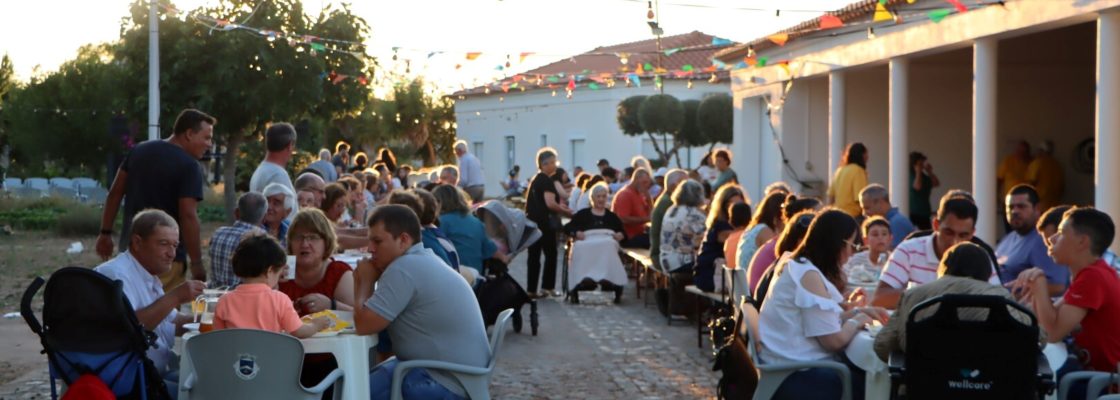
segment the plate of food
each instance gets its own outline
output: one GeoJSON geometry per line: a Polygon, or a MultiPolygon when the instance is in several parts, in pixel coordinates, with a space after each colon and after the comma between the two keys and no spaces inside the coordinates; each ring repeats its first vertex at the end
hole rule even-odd
{"type": "Polygon", "coordinates": [[[313,337],[327,337],[334,336],[344,332],[349,333],[353,332],[353,316],[352,312],[347,311],[325,310],[312,314],[306,315],[301,318],[304,322],[308,322],[315,318],[321,317],[325,317],[329,319],[331,323],[327,328],[313,335],[313,337]]]}

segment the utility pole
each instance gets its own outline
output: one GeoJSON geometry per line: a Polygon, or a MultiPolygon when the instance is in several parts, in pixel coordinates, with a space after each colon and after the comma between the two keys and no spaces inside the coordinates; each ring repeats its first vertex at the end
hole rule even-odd
{"type": "MultiPolygon", "coordinates": [[[[655,82],[659,81],[662,83],[657,85],[659,94],[664,94],[664,88],[663,79],[657,79],[661,76],[659,71],[663,70],[663,53],[661,39],[663,34],[663,30],[660,26],[659,21],[660,16],[659,7],[659,0],[654,0],[650,11],[653,11],[653,20],[647,21],[651,28],[652,33],[656,36],[657,62],[654,73],[655,77],[655,82]]],[[[667,142],[668,133],[662,133],[663,146],[666,156],[665,162],[668,166],[670,156],[668,152],[669,148],[667,142]]]]}
{"type": "Polygon", "coordinates": [[[159,73],[160,69],[159,60],[159,22],[157,10],[157,0],[150,0],[149,5],[149,91],[148,111],[149,119],[148,140],[157,140],[160,138],[159,127],[159,109],[160,105],[159,90],[159,73]]]}

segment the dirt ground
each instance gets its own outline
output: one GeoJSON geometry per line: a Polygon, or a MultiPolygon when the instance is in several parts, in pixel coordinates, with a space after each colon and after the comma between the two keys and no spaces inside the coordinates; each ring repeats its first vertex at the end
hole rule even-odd
{"type": "MultiPolygon", "coordinates": [[[[82,266],[92,268],[101,262],[94,249],[96,237],[59,237],[51,231],[17,231],[10,235],[0,234],[0,300],[0,314],[19,313],[19,302],[29,283],[37,276],[48,277],[53,271],[66,266],[82,266]],[[81,242],[83,252],[68,255],[66,251],[73,242],[81,242]]],[[[46,359],[40,352],[42,348],[36,335],[31,332],[20,316],[0,319],[0,385],[4,385],[23,376],[46,368],[46,359]]],[[[203,255],[207,253],[209,238],[221,223],[204,223],[202,227],[203,255]]],[[[41,291],[32,305],[35,311],[40,313],[42,304],[41,291]]]]}

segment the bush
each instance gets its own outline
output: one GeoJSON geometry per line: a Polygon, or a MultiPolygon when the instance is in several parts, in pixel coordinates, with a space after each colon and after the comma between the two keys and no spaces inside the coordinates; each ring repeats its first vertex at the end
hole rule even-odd
{"type": "Polygon", "coordinates": [[[68,207],[76,204],[71,201],[55,198],[44,198],[40,199],[0,199],[0,225],[9,225],[15,229],[34,230],[42,230],[51,228],[56,222],[59,216],[66,213],[68,207]]]}
{"type": "Polygon", "coordinates": [[[65,236],[96,236],[100,233],[101,215],[101,209],[86,205],[76,204],[65,213],[57,217],[55,228],[58,235],[65,236]]]}
{"type": "Polygon", "coordinates": [[[199,216],[200,221],[205,222],[224,222],[226,219],[226,213],[224,207],[220,206],[216,206],[205,204],[199,205],[197,212],[199,216]]]}

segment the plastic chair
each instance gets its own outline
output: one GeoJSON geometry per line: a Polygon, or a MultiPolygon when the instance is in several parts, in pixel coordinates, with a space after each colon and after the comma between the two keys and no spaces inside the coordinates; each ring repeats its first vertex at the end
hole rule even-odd
{"type": "Polygon", "coordinates": [[[29,199],[40,198],[45,196],[45,191],[38,189],[30,187],[24,186],[8,188],[9,193],[14,197],[18,198],[29,199]]]}
{"type": "Polygon", "coordinates": [[[842,386],[842,400],[852,400],[851,372],[845,364],[839,362],[826,360],[783,363],[763,363],[756,352],[755,337],[758,331],[759,321],[759,314],[747,297],[741,299],[740,308],[747,323],[746,335],[748,346],[748,351],[759,372],[759,382],[753,397],[754,400],[767,400],[772,398],[785,379],[793,373],[806,368],[822,368],[834,370],[840,375],[842,386]]]}
{"type": "Polygon", "coordinates": [[[68,199],[78,199],[78,192],[71,188],[60,186],[52,186],[49,191],[49,195],[52,197],[68,199]]]}
{"type": "Polygon", "coordinates": [[[19,178],[5,178],[3,181],[3,188],[10,191],[18,187],[23,186],[23,181],[19,178]]]}
{"type": "Polygon", "coordinates": [[[223,329],[199,335],[187,341],[185,347],[196,370],[184,380],[183,388],[189,393],[189,399],[320,399],[324,391],[343,377],[342,369],[335,369],[318,384],[311,388],[305,388],[299,383],[304,356],[303,347],[299,340],[289,335],[253,329],[223,329]]]}
{"type": "Polygon", "coordinates": [[[24,186],[30,188],[39,190],[44,192],[49,190],[50,186],[49,181],[44,178],[27,178],[24,182],[24,186]]]}
{"type": "Polygon", "coordinates": [[[87,188],[99,187],[100,185],[97,181],[91,178],[85,177],[81,177],[72,179],[73,185],[77,190],[82,191],[87,188]]]}
{"type": "Polygon", "coordinates": [[[490,399],[489,384],[496,362],[498,353],[502,344],[513,309],[506,309],[500,313],[494,325],[490,338],[490,358],[486,367],[469,366],[434,360],[415,360],[401,361],[394,370],[391,389],[391,400],[403,400],[401,388],[403,379],[410,370],[416,368],[423,368],[447,371],[453,373],[462,385],[470,399],[479,400],[490,399]]]}
{"type": "MultiPolygon", "coordinates": [[[[1086,395],[1085,400],[1092,400],[1094,397],[1089,393],[1099,393],[1110,385],[1120,383],[1120,375],[1111,373],[1092,371],[1076,371],[1065,374],[1060,381],[1058,391],[1058,399],[1063,400],[1069,399],[1069,392],[1075,382],[1080,381],[1087,380],[1086,395]]],[[[1097,399],[1115,399],[1120,400],[1120,395],[1109,395],[1100,397],[1097,399]]]]}
{"type": "Polygon", "coordinates": [[[88,187],[86,188],[82,188],[80,192],[79,197],[82,202],[98,205],[105,204],[109,192],[105,189],[100,187],[88,187]]]}
{"type": "Polygon", "coordinates": [[[56,187],[70,189],[74,189],[74,184],[72,180],[68,178],[61,177],[49,178],[49,185],[52,187],[56,187]]]}

